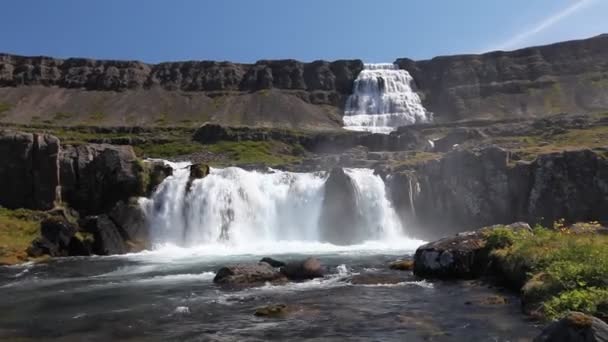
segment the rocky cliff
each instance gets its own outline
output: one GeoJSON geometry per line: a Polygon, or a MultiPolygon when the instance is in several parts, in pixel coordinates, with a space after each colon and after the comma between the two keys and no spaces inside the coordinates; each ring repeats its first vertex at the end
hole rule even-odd
{"type": "Polygon", "coordinates": [[[492,118],[537,116],[565,112],[588,112],[608,110],[608,35],[602,35],[589,39],[565,42],[507,52],[499,51],[477,55],[462,55],[437,57],[430,60],[418,61],[407,59],[399,59],[395,62],[402,68],[408,70],[413,76],[426,108],[435,113],[435,119],[445,121],[484,117],[492,118]]]}
{"type": "Polygon", "coordinates": [[[391,194],[399,213],[411,231],[424,238],[435,238],[448,234],[489,225],[522,221],[552,226],[555,221],[563,219],[569,222],[608,220],[608,159],[600,152],[585,149],[542,154],[532,162],[510,161],[509,152],[494,146],[473,150],[452,150],[441,159],[425,162],[409,170],[388,176],[391,194]]]}
{"type": "MultiPolygon", "coordinates": [[[[195,61],[148,64],[136,61],[95,60],[74,58],[65,60],[46,57],[29,57],[0,54],[0,122],[68,125],[69,124],[138,126],[193,125],[210,122],[226,125],[249,125],[286,128],[325,129],[339,128],[346,98],[351,94],[354,81],[364,66],[360,60],[317,61],[308,63],[291,60],[262,61],[252,64],[206,61],[195,61]]],[[[437,122],[476,118],[504,118],[538,116],[563,112],[591,112],[608,110],[608,34],[584,40],[566,42],[508,52],[494,52],[478,55],[445,56],[423,61],[397,59],[395,63],[412,74],[425,106],[433,112],[437,122]]]]}

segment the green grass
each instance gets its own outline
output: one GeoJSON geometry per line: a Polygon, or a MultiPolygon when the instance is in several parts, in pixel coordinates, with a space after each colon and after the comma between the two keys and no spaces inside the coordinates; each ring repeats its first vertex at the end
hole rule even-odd
{"type": "Polygon", "coordinates": [[[27,257],[26,250],[34,239],[39,236],[39,224],[47,215],[42,212],[23,209],[10,210],[5,208],[0,207],[0,264],[13,264],[26,261],[27,257]]]}
{"type": "Polygon", "coordinates": [[[91,113],[87,119],[85,121],[86,124],[98,124],[102,122],[106,117],[105,113],[101,112],[93,112],[95,113],[91,113]]]}
{"type": "Polygon", "coordinates": [[[221,141],[214,144],[204,145],[208,151],[218,154],[222,154],[229,158],[230,162],[234,164],[253,164],[278,165],[296,161],[303,152],[302,146],[293,146],[276,141],[244,141],[240,142],[226,141],[221,141]]]}
{"type": "Polygon", "coordinates": [[[145,144],[133,147],[138,156],[146,158],[166,158],[186,155],[202,151],[202,145],[196,142],[184,141],[177,141],[160,144],[145,144]]]}
{"type": "Polygon", "coordinates": [[[570,310],[574,310],[594,314],[598,304],[608,301],[608,236],[591,233],[574,233],[558,224],[556,229],[551,230],[540,227],[535,228],[533,232],[521,231],[516,232],[500,228],[488,232],[486,247],[491,250],[491,255],[498,260],[504,273],[514,272],[522,275],[527,281],[522,290],[523,300],[537,312],[550,319],[562,318],[570,310]]]}
{"type": "Polygon", "coordinates": [[[73,116],[72,114],[63,112],[58,112],[53,115],[53,120],[56,121],[64,121],[72,118],[73,116]]]}
{"type": "Polygon", "coordinates": [[[4,102],[0,102],[0,119],[4,118],[7,114],[6,112],[7,112],[13,107],[9,104],[4,102]]]}

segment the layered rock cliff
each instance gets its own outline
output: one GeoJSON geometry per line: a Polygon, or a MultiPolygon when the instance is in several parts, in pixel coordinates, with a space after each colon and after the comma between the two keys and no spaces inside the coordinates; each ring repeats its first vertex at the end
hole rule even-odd
{"type": "Polygon", "coordinates": [[[559,43],[543,46],[533,47],[507,52],[499,51],[476,55],[463,55],[436,57],[430,60],[418,61],[407,59],[399,59],[395,62],[399,67],[407,70],[413,76],[426,108],[435,113],[435,119],[446,121],[484,117],[491,118],[536,116],[566,112],[587,112],[608,110],[608,35],[601,35],[593,38],[559,43]]]}
{"type": "Polygon", "coordinates": [[[395,205],[410,231],[424,238],[437,238],[444,235],[494,224],[507,224],[511,222],[524,221],[533,224],[539,223],[551,227],[554,222],[563,219],[569,222],[608,220],[608,160],[601,152],[584,149],[543,154],[530,162],[509,160],[509,152],[494,146],[475,150],[453,150],[440,159],[426,162],[399,173],[389,175],[389,186],[395,205]]]}
{"type": "MultiPolygon", "coordinates": [[[[148,64],[136,61],[115,61],[72,58],[63,60],[47,57],[28,57],[0,54],[0,122],[28,124],[153,126],[176,125],[187,126],[210,122],[226,125],[241,125],[322,130],[340,128],[344,104],[363,65],[361,60],[318,61],[307,63],[291,60],[262,61],[252,64],[206,61],[195,61],[148,64]]],[[[437,57],[430,60],[416,61],[405,58],[395,60],[398,66],[410,72],[426,108],[434,113],[434,118],[439,122],[476,118],[505,118],[539,116],[564,112],[592,112],[608,110],[608,34],[592,38],[529,48],[508,52],[494,52],[478,55],[461,55],[437,57]]]]}

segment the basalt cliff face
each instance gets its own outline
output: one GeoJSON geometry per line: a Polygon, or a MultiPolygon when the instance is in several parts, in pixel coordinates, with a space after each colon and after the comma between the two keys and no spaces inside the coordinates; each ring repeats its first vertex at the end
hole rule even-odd
{"type": "Polygon", "coordinates": [[[601,35],[590,39],[565,42],[507,52],[500,51],[477,55],[445,56],[423,61],[415,61],[408,59],[400,59],[396,61],[400,68],[405,69],[413,76],[426,108],[435,113],[435,119],[446,121],[484,117],[489,118],[524,117],[536,116],[566,112],[584,112],[605,111],[608,107],[608,35],[601,35]]]}
{"type": "MultiPolygon", "coordinates": [[[[47,57],[27,57],[4,54],[0,57],[0,121],[24,124],[77,124],[115,126],[197,125],[206,122],[230,125],[315,129],[319,130],[341,128],[344,105],[363,66],[360,60],[318,61],[307,63],[291,60],[262,61],[252,64],[206,61],[196,61],[149,64],[136,61],[120,61],[81,59],[58,59],[47,57]]],[[[434,113],[434,119],[440,122],[477,118],[505,118],[539,116],[564,112],[594,112],[608,110],[608,34],[588,39],[566,42],[508,52],[494,52],[478,55],[462,55],[439,57],[424,61],[397,59],[396,64],[410,73],[426,108],[434,113]]]]}

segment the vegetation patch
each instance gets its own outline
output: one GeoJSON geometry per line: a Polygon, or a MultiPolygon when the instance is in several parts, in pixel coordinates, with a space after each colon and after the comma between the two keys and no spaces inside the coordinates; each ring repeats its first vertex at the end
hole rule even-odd
{"type": "Polygon", "coordinates": [[[269,141],[243,141],[239,142],[227,141],[221,141],[215,144],[203,145],[207,150],[213,153],[226,155],[232,164],[262,164],[271,166],[289,163],[299,160],[300,156],[304,153],[304,149],[300,146],[293,146],[280,142],[271,140],[269,141]]]}
{"type": "Polygon", "coordinates": [[[53,115],[53,120],[56,121],[62,121],[70,119],[74,116],[73,115],[69,113],[62,112],[58,112],[53,115]]]}
{"type": "Polygon", "coordinates": [[[536,312],[549,319],[563,318],[570,310],[596,314],[598,304],[608,301],[608,235],[596,234],[592,223],[587,229],[567,230],[558,222],[555,230],[537,227],[531,232],[523,230],[517,231],[500,228],[489,231],[486,240],[491,255],[496,261],[502,274],[519,274],[526,283],[522,289],[523,302],[528,311],[536,312]]]}
{"type": "Polygon", "coordinates": [[[167,158],[192,154],[202,150],[202,145],[198,143],[189,141],[176,141],[161,144],[147,143],[142,145],[134,146],[134,150],[139,157],[148,158],[167,158]]]}
{"type": "Polygon", "coordinates": [[[27,257],[26,250],[34,239],[39,236],[39,227],[40,223],[47,215],[43,212],[23,209],[9,210],[0,206],[0,264],[14,264],[26,261],[27,257]]]}

